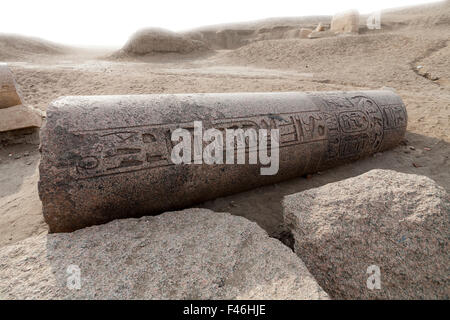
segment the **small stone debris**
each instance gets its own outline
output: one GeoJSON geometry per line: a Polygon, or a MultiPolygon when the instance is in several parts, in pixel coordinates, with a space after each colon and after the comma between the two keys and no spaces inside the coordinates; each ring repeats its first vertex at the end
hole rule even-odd
{"type": "Polygon", "coordinates": [[[325,29],[324,25],[320,22],[319,23],[317,26],[314,31],[321,32],[321,31],[325,31],[325,29]]]}

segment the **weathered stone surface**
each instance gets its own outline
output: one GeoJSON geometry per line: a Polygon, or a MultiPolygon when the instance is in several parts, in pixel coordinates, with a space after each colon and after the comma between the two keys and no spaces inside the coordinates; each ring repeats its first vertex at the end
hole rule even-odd
{"type": "Polygon", "coordinates": [[[346,12],[339,13],[333,16],[331,23],[330,31],[337,33],[359,33],[359,12],[355,10],[345,11],[346,12]]]}
{"type": "Polygon", "coordinates": [[[46,124],[41,131],[41,157],[39,191],[43,206],[44,217],[52,232],[64,232],[125,217],[135,217],[188,207],[207,200],[321,170],[393,147],[404,137],[407,121],[406,110],[399,96],[390,91],[365,91],[361,92],[295,93],[248,93],[70,97],[59,98],[48,107],[46,124]],[[228,128],[280,129],[279,170],[276,175],[261,175],[260,169],[268,166],[260,164],[218,164],[210,165],[174,164],[171,159],[172,149],[175,143],[171,141],[171,133],[178,128],[192,129],[194,121],[202,121],[204,129],[215,128],[223,132],[228,128]]]}
{"type": "Polygon", "coordinates": [[[16,84],[13,76],[6,63],[0,63],[0,109],[23,104],[19,93],[18,92],[16,84]]]}
{"type": "Polygon", "coordinates": [[[117,220],[104,225],[87,228],[72,233],[44,235],[29,238],[17,244],[0,248],[0,299],[213,299],[328,299],[327,295],[317,284],[300,259],[288,248],[275,239],[271,238],[255,223],[227,213],[216,213],[206,209],[189,209],[184,211],[164,213],[160,216],[137,219],[117,220]],[[80,272],[80,290],[70,290],[67,286],[74,274],[66,273],[69,265],[77,265],[80,272]]]}
{"type": "Polygon", "coordinates": [[[24,106],[13,76],[6,63],[0,63],[0,143],[4,144],[4,141],[9,141],[15,139],[5,135],[10,131],[28,128],[37,128],[41,126],[43,114],[40,110],[28,106],[24,106]]]}
{"type": "Polygon", "coordinates": [[[314,31],[318,32],[325,31],[325,26],[320,22],[314,30],[314,31]]]}
{"type": "Polygon", "coordinates": [[[38,109],[29,106],[19,105],[0,109],[0,132],[2,132],[32,127],[39,128],[42,124],[43,113],[38,109]]]}
{"type": "Polygon", "coordinates": [[[432,180],[426,177],[387,170],[373,170],[362,175],[285,197],[283,203],[285,221],[292,231],[295,241],[295,250],[322,287],[334,298],[348,299],[450,299],[449,268],[449,233],[450,203],[448,194],[432,180]],[[368,274],[366,269],[373,265],[379,266],[381,289],[368,290],[367,279],[374,273],[368,274]]]}

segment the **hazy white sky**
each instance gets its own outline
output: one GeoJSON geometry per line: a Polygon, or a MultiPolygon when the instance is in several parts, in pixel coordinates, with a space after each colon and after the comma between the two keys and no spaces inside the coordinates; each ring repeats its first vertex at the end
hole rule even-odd
{"type": "Polygon", "coordinates": [[[0,9],[0,33],[14,33],[35,36],[61,43],[77,45],[120,46],[127,40],[130,35],[138,29],[146,27],[159,27],[177,31],[213,24],[261,19],[270,17],[316,15],[326,15],[349,9],[358,9],[360,13],[369,13],[380,9],[403,6],[436,1],[417,0],[293,0],[173,0],[145,1],[141,0],[1,0],[0,9]]]}

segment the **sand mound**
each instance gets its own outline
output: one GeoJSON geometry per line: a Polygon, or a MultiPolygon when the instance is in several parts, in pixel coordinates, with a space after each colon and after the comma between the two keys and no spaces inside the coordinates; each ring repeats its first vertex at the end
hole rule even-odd
{"type": "Polygon", "coordinates": [[[411,65],[419,57],[424,57],[442,47],[443,40],[427,38],[423,36],[388,33],[374,33],[361,35],[341,36],[319,39],[290,39],[261,41],[255,42],[223,55],[223,62],[229,64],[242,64],[268,68],[294,70],[304,73],[311,73],[317,79],[335,79],[360,86],[366,85],[377,86],[398,86],[400,82],[419,85],[422,80],[413,71],[411,65]],[[365,70],[362,73],[356,69],[365,70]]]}
{"type": "Polygon", "coordinates": [[[23,58],[34,55],[49,55],[60,54],[64,53],[66,48],[48,41],[36,38],[15,35],[5,34],[0,34],[0,60],[7,61],[13,60],[16,61],[23,58]]]}
{"type": "Polygon", "coordinates": [[[235,49],[251,42],[251,40],[254,36],[255,30],[249,29],[220,29],[216,31],[214,30],[189,32],[184,35],[188,38],[206,43],[213,49],[235,49]]]}
{"type": "Polygon", "coordinates": [[[428,28],[435,27],[450,26],[450,1],[428,4],[397,9],[386,10],[382,11],[381,18],[381,26],[389,28],[414,27],[428,28]]]}
{"type": "Polygon", "coordinates": [[[208,50],[206,43],[196,40],[190,39],[181,35],[167,30],[156,28],[150,28],[148,29],[140,30],[134,34],[120,51],[119,54],[122,53],[134,55],[143,55],[159,53],[180,53],[182,54],[208,50]]]}
{"type": "MultiPolygon", "coordinates": [[[[234,49],[262,40],[269,40],[299,38],[298,33],[301,28],[309,28],[314,29],[320,22],[326,29],[330,28],[331,16],[311,16],[309,17],[290,17],[265,19],[261,20],[237,23],[207,26],[199,28],[183,33],[187,38],[198,40],[205,42],[214,49],[234,49]]],[[[381,16],[381,24],[383,31],[390,30],[400,29],[404,27],[419,28],[445,27],[450,25],[450,6],[448,1],[445,3],[440,3],[402,8],[398,9],[384,10],[381,16]]],[[[360,33],[370,32],[366,26],[366,21],[369,15],[362,15],[359,20],[354,22],[355,26],[359,24],[360,33]]]]}
{"type": "Polygon", "coordinates": [[[322,39],[304,39],[300,40],[294,39],[263,41],[256,42],[229,53],[226,56],[231,59],[247,60],[248,63],[257,64],[262,63],[266,66],[275,67],[285,67],[290,68],[294,65],[301,66],[305,63],[309,63],[311,67],[324,63],[330,64],[330,61],[336,61],[346,57],[350,57],[354,60],[354,56],[365,57],[379,55],[382,53],[390,53],[387,51],[398,51],[403,49],[410,39],[406,36],[389,34],[373,34],[371,35],[364,35],[344,36],[322,39]]]}
{"type": "MultiPolygon", "coordinates": [[[[450,45],[446,45],[441,48],[437,50],[427,57],[422,60],[417,61],[415,68],[419,74],[426,78],[436,81],[442,85],[450,85],[450,45]]],[[[446,42],[450,44],[450,41],[446,42]]]]}

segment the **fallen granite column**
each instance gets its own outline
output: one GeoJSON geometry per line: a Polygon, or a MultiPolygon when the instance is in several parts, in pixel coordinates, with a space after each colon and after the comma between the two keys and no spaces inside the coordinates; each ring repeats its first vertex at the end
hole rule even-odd
{"type": "MultiPolygon", "coordinates": [[[[188,94],[63,97],[51,103],[47,111],[47,121],[41,132],[41,153],[39,192],[43,205],[43,212],[51,232],[66,232],[120,218],[135,217],[188,207],[204,201],[325,169],[394,147],[403,139],[407,123],[406,109],[400,97],[392,91],[379,91],[351,92],[188,94]],[[222,132],[228,129],[279,129],[279,171],[273,175],[261,175],[262,163],[250,164],[248,160],[243,164],[175,164],[170,156],[178,142],[172,141],[174,131],[181,128],[194,132],[194,121],[201,121],[204,129],[214,128],[222,132]]],[[[248,158],[250,151],[247,144],[245,151],[248,158]]]]}

